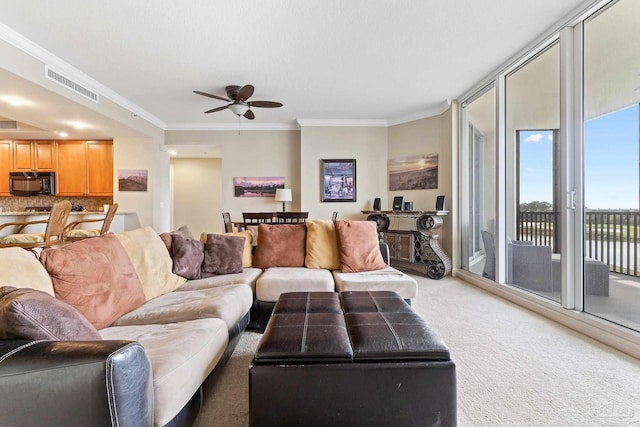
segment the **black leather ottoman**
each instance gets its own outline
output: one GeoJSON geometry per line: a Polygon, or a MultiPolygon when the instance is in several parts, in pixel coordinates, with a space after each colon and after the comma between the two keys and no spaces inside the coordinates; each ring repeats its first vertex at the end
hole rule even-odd
{"type": "Polygon", "coordinates": [[[321,293],[296,292],[281,295],[249,369],[250,403],[250,426],[456,426],[456,387],[455,364],[451,361],[447,347],[428,327],[422,318],[411,310],[404,300],[392,292],[369,292],[321,293]]]}

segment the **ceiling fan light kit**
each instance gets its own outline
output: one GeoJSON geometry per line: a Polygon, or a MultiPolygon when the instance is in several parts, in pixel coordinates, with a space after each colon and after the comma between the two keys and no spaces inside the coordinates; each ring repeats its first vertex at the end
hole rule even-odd
{"type": "Polygon", "coordinates": [[[225,109],[229,109],[238,117],[243,116],[251,121],[256,117],[251,109],[252,107],[267,108],[276,108],[284,106],[281,102],[267,101],[247,101],[253,95],[254,87],[249,84],[244,86],[230,85],[225,88],[227,98],[220,96],[200,91],[194,91],[194,93],[204,96],[229,102],[230,104],[205,111],[205,114],[221,111],[225,109]]]}

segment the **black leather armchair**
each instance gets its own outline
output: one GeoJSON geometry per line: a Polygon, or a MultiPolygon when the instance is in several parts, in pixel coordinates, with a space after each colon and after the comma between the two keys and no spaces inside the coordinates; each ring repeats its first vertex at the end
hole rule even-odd
{"type": "Polygon", "coordinates": [[[7,427],[22,427],[55,425],[64,426],[153,426],[153,387],[150,361],[139,343],[127,341],[50,341],[0,340],[0,425],[7,427]]]}

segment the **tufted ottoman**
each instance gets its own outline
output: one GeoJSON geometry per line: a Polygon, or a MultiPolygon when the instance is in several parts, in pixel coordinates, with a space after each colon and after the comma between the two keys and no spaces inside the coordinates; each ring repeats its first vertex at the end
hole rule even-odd
{"type": "Polygon", "coordinates": [[[403,426],[456,426],[456,385],[455,366],[445,345],[397,293],[384,291],[357,292],[296,292],[281,294],[249,370],[250,426],[298,425],[313,426],[372,426],[376,425],[403,426]]]}

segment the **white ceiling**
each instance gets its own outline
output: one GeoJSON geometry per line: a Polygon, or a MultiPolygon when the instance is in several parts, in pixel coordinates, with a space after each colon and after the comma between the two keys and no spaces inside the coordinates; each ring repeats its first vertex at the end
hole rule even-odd
{"type": "MultiPolygon", "coordinates": [[[[405,0],[401,1],[341,0],[245,0],[241,1],[101,0],[0,0],[0,22],[124,98],[165,129],[206,129],[221,126],[237,126],[237,118],[229,110],[206,115],[202,112],[226,103],[194,94],[193,89],[223,95],[225,85],[252,83],[256,89],[251,100],[281,101],[285,107],[274,109],[254,108],[256,119],[249,124],[243,117],[243,125],[270,125],[295,126],[297,119],[359,121],[388,125],[432,115],[450,100],[458,97],[583,2],[579,0],[506,1],[502,0],[405,0]]],[[[7,106],[1,107],[0,115],[34,124],[37,120],[19,117],[7,106]]],[[[64,101],[45,114],[64,115],[71,104],[64,101]]],[[[9,88],[5,71],[0,74],[0,96],[9,88]]]]}

